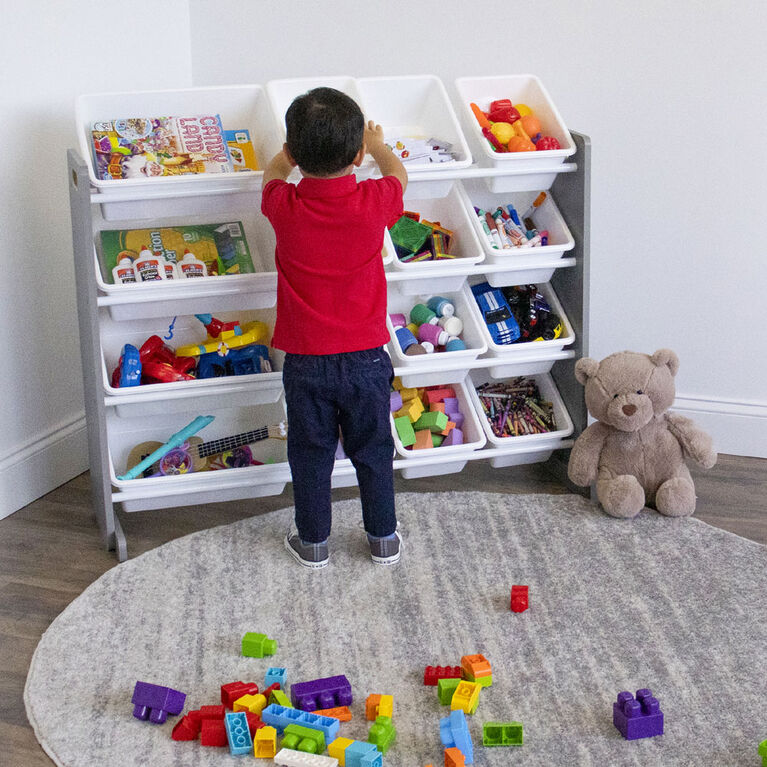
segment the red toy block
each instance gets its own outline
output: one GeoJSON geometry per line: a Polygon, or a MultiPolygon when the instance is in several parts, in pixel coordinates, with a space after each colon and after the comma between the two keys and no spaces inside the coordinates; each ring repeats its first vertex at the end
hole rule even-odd
{"type": "Polygon", "coordinates": [[[280,690],[281,688],[280,683],[274,683],[267,688],[261,693],[266,697],[268,702],[271,693],[275,690],[280,690]]]}
{"type": "Polygon", "coordinates": [[[466,763],[464,754],[456,747],[446,748],[444,753],[445,757],[445,761],[444,763],[445,767],[465,767],[466,763]]]}
{"type": "Polygon", "coordinates": [[[510,609],[515,612],[522,612],[528,609],[528,586],[518,585],[513,585],[511,590],[510,609]]]}
{"type": "Polygon", "coordinates": [[[199,708],[199,717],[201,720],[214,719],[223,720],[226,712],[224,705],[206,705],[199,708]]]}
{"type": "Polygon", "coordinates": [[[425,393],[425,398],[429,405],[440,401],[447,397],[455,397],[455,393],[453,387],[439,387],[441,388],[427,389],[425,393]]]}
{"type": "Polygon", "coordinates": [[[252,738],[255,732],[255,731],[267,725],[262,721],[260,716],[249,711],[245,712],[251,736],[252,738]]]}
{"type": "Polygon", "coordinates": [[[247,694],[255,695],[258,694],[258,685],[254,683],[246,683],[239,681],[230,683],[221,686],[221,703],[228,709],[233,709],[234,701],[247,694]]]}
{"type": "Polygon", "coordinates": [[[227,735],[225,725],[223,719],[204,719],[202,723],[200,741],[202,746],[219,747],[225,747],[228,743],[227,735]]]}
{"type": "Polygon", "coordinates": [[[172,739],[176,741],[190,741],[197,740],[200,733],[201,723],[199,719],[195,720],[186,714],[174,727],[172,731],[172,739]]]}
{"type": "Polygon", "coordinates": [[[426,666],[424,674],[424,685],[429,686],[437,686],[439,679],[446,678],[453,678],[460,679],[462,675],[462,671],[461,666],[444,667],[440,666],[426,666]]]}

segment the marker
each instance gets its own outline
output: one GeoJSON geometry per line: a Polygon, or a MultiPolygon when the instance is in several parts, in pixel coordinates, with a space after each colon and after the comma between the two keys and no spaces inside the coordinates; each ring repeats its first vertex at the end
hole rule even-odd
{"type": "Polygon", "coordinates": [[[503,249],[507,249],[511,248],[511,244],[506,236],[503,224],[502,216],[497,212],[493,218],[495,226],[502,244],[503,249]]]}
{"type": "Polygon", "coordinates": [[[496,224],[494,218],[489,212],[485,212],[485,220],[487,224],[497,248],[501,249],[503,248],[503,244],[496,228],[496,224]]]}
{"type": "Polygon", "coordinates": [[[488,238],[490,246],[497,249],[497,247],[493,239],[491,231],[489,227],[485,218],[485,212],[481,209],[474,207],[475,212],[486,236],[488,238]]]}
{"type": "Polygon", "coordinates": [[[545,192],[541,192],[535,199],[523,216],[523,220],[531,217],[535,211],[545,200],[547,196],[545,192]]]}

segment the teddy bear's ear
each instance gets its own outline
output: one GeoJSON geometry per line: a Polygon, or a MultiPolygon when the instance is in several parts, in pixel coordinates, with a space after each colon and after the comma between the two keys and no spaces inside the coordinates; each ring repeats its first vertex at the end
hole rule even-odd
{"type": "Polygon", "coordinates": [[[599,362],[591,358],[582,358],[576,362],[575,369],[575,376],[578,382],[585,386],[588,379],[596,375],[599,367],[599,362]]]}
{"type": "Polygon", "coordinates": [[[668,366],[673,377],[675,377],[679,367],[679,361],[678,357],[674,351],[669,349],[660,349],[651,356],[651,361],[657,366],[667,365],[668,366]]]}

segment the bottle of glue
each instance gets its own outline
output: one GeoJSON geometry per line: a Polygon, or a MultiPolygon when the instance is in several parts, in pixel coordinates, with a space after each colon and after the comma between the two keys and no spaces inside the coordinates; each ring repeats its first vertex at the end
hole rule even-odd
{"type": "Polygon", "coordinates": [[[207,277],[207,268],[205,263],[188,250],[185,250],[183,258],[177,263],[177,267],[180,278],[207,277]]]}
{"type": "Polygon", "coordinates": [[[137,281],[141,282],[150,281],[163,280],[167,279],[165,268],[166,260],[153,254],[146,246],[143,246],[138,258],[134,263],[134,268],[136,273],[137,281]]]}
{"type": "Polygon", "coordinates": [[[137,282],[133,261],[125,255],[112,270],[114,284],[128,284],[137,282]]]}

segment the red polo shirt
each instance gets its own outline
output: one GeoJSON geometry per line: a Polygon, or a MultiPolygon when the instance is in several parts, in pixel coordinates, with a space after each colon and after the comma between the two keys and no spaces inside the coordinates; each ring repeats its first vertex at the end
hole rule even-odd
{"type": "Polygon", "coordinates": [[[277,313],[272,345],[289,353],[320,355],[355,351],[381,346],[390,340],[386,326],[387,291],[381,253],[385,228],[403,213],[403,192],[399,180],[393,176],[358,182],[353,174],[330,179],[304,178],[296,185],[280,180],[271,180],[263,190],[261,210],[273,226],[276,236],[275,262],[278,274],[277,313]]]}

